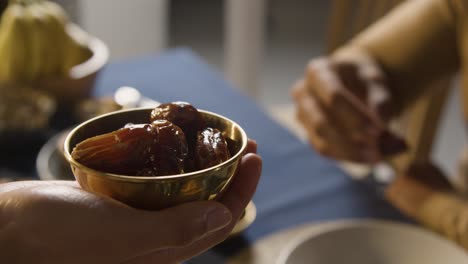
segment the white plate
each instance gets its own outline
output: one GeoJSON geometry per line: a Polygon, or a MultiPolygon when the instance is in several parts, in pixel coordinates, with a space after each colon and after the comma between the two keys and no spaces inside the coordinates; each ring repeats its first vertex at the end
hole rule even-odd
{"type": "Polygon", "coordinates": [[[417,264],[421,263],[428,264],[468,264],[468,255],[464,250],[453,243],[431,232],[415,226],[392,222],[368,220],[370,221],[357,221],[341,222],[320,230],[301,234],[289,243],[282,251],[276,264],[417,264]]]}

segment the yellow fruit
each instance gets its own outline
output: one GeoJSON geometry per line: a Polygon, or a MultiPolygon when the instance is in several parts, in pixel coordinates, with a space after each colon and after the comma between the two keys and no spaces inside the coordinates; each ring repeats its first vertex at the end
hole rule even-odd
{"type": "Polygon", "coordinates": [[[46,2],[39,2],[34,4],[34,8],[38,10],[42,13],[41,21],[43,21],[44,26],[43,31],[41,34],[42,41],[45,42],[44,52],[46,59],[41,67],[41,78],[53,78],[64,75],[61,68],[64,58],[64,48],[67,42],[67,36],[65,30],[65,25],[62,18],[57,16],[44,4],[46,2]]]}
{"type": "Polygon", "coordinates": [[[46,34],[46,29],[47,25],[45,19],[45,15],[42,10],[36,7],[37,4],[33,4],[25,7],[25,18],[27,25],[27,33],[30,39],[29,43],[30,61],[26,68],[28,69],[26,78],[32,81],[40,78],[43,74],[43,66],[48,60],[46,51],[48,43],[48,38],[46,34]]]}
{"type": "Polygon", "coordinates": [[[25,70],[28,63],[29,53],[27,48],[29,40],[27,32],[27,25],[24,16],[24,9],[21,5],[13,4],[7,7],[2,17],[0,25],[0,81],[5,82],[11,82],[24,81],[25,77],[25,70]]]}
{"type": "Polygon", "coordinates": [[[1,19],[0,28],[0,82],[32,82],[39,79],[60,78],[70,76],[72,68],[88,59],[91,55],[87,45],[88,34],[69,22],[69,18],[63,8],[54,2],[38,0],[11,0],[1,19]]]}

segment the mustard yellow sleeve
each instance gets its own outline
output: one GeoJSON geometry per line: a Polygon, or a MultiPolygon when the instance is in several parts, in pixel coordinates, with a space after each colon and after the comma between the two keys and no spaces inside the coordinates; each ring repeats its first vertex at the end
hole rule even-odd
{"type": "Polygon", "coordinates": [[[426,201],[422,203],[418,211],[415,216],[416,220],[420,222],[427,227],[436,232],[457,243],[468,250],[468,205],[467,201],[453,195],[446,193],[434,192],[426,201]]]}
{"type": "Polygon", "coordinates": [[[466,1],[452,0],[408,0],[393,10],[386,16],[353,39],[344,49],[351,48],[357,48],[372,56],[380,65],[388,77],[388,84],[395,101],[395,112],[399,112],[416,98],[423,93],[425,87],[430,83],[448,75],[456,72],[460,65],[460,60],[458,42],[458,31],[464,19],[466,1]]]}

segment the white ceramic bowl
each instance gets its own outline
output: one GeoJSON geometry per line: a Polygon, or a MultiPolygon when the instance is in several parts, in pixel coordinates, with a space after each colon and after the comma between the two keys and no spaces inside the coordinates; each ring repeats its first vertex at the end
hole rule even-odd
{"type": "Polygon", "coordinates": [[[468,264],[468,255],[464,250],[453,243],[431,232],[415,226],[392,222],[370,221],[358,221],[342,222],[319,231],[315,230],[301,235],[292,241],[280,254],[277,264],[405,264],[468,264]]]}

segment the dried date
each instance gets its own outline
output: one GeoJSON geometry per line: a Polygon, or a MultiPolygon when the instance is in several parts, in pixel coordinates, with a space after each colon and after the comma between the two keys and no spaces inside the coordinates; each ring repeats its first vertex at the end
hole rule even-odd
{"type": "Polygon", "coordinates": [[[73,158],[84,165],[97,170],[118,174],[145,176],[170,175],[184,173],[184,161],[188,153],[188,149],[184,134],[182,130],[168,121],[163,120],[147,124],[128,124],[124,128],[105,134],[90,138],[78,144],[74,149],[72,153],[73,158]]]}
{"type": "Polygon", "coordinates": [[[188,103],[184,102],[175,102],[171,103],[164,103],[153,109],[151,113],[150,121],[153,122],[157,120],[168,120],[182,129],[187,137],[187,141],[191,141],[190,139],[196,137],[196,133],[204,128],[205,124],[204,120],[202,116],[195,107],[188,103]]]}
{"type": "Polygon", "coordinates": [[[211,128],[207,128],[198,134],[197,141],[195,149],[195,164],[197,169],[200,170],[214,166],[223,162],[229,159],[230,155],[227,143],[224,137],[220,131],[216,129],[211,128]]]}

